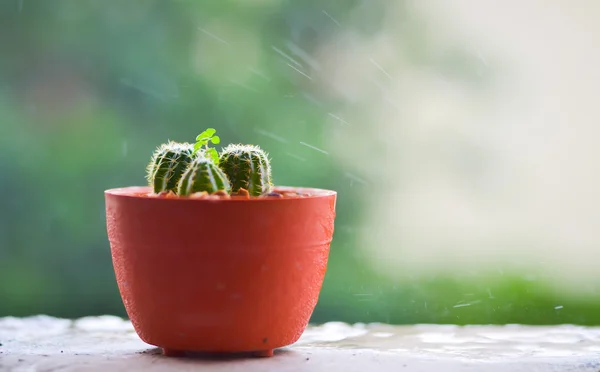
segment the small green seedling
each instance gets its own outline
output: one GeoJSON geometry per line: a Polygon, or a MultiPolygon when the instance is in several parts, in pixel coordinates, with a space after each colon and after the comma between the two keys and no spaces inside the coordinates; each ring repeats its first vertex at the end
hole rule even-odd
{"type": "Polygon", "coordinates": [[[209,143],[215,144],[215,145],[220,143],[220,137],[215,135],[216,131],[214,128],[208,128],[203,132],[199,134],[196,138],[196,142],[194,146],[194,156],[199,151],[204,151],[205,156],[210,159],[216,164],[220,163],[219,162],[219,156],[217,150],[214,148],[209,147],[209,143]]]}

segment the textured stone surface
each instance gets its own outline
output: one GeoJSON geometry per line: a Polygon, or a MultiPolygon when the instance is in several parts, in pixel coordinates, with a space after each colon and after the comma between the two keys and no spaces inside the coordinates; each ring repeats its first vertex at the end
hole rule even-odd
{"type": "Polygon", "coordinates": [[[509,371],[600,371],[600,329],[571,326],[546,327],[510,326],[441,326],[429,325],[401,326],[331,323],[310,327],[296,344],[277,351],[273,358],[253,358],[243,355],[235,355],[228,358],[193,354],[183,358],[169,358],[161,355],[160,350],[141,341],[128,321],[110,316],[78,319],[74,321],[41,316],[27,318],[0,318],[0,371],[128,371],[197,370],[200,366],[206,371],[345,371],[509,371]]]}

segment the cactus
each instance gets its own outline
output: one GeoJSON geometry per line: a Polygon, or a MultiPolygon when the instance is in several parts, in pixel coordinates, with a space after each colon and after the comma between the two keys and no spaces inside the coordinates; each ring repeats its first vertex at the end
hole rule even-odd
{"type": "Polygon", "coordinates": [[[230,193],[230,183],[224,172],[212,161],[204,157],[196,157],[189,165],[185,171],[179,182],[178,189],[178,194],[184,196],[203,191],[207,192],[211,194],[221,190],[230,193]]]}
{"type": "Polygon", "coordinates": [[[232,192],[236,192],[241,188],[246,189],[253,196],[257,196],[269,193],[272,189],[271,171],[270,162],[266,153],[257,146],[251,145],[246,145],[232,144],[223,149],[219,158],[219,165],[228,177],[231,183],[232,192]]]}
{"type": "Polygon", "coordinates": [[[178,143],[170,140],[169,142],[158,147],[154,153],[150,162],[147,167],[147,180],[155,193],[159,193],[163,191],[176,191],[179,180],[191,161],[192,161],[194,148],[192,144],[186,143],[178,143]]]}

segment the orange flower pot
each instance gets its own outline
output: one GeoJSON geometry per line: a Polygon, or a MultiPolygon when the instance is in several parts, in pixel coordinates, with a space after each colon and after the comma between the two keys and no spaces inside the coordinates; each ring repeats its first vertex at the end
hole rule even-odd
{"type": "Polygon", "coordinates": [[[269,357],[274,349],[295,343],[305,330],[317,302],[325,274],[334,227],[336,192],[326,190],[279,187],[275,190],[282,192],[295,191],[311,194],[305,197],[207,200],[178,197],[164,198],[149,196],[150,189],[146,187],[129,187],[105,191],[107,229],[118,287],[127,312],[139,337],[145,342],[163,348],[166,355],[176,355],[184,351],[215,352],[252,352],[269,357]]]}

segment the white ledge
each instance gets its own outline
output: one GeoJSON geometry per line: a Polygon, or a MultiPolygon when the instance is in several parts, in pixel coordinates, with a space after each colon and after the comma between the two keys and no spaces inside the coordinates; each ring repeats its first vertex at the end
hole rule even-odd
{"type": "Polygon", "coordinates": [[[332,322],[317,326],[310,326],[296,344],[276,351],[273,358],[251,358],[239,356],[228,358],[211,358],[196,356],[181,358],[164,357],[158,349],[141,341],[134,332],[130,322],[114,316],[90,317],[73,320],[60,319],[44,316],[23,318],[0,318],[0,370],[25,371],[155,371],[203,368],[204,371],[316,371],[333,372],[372,371],[508,371],[600,371],[600,327],[584,327],[568,325],[547,327],[510,325],[504,326],[466,326],[432,325],[396,326],[380,324],[349,324],[332,322]]]}

